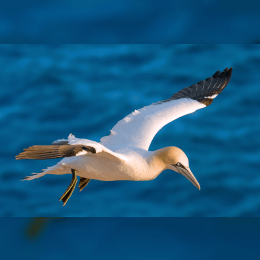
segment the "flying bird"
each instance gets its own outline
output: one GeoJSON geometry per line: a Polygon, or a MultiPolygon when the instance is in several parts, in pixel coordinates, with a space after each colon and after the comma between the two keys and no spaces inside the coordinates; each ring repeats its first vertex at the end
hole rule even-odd
{"type": "Polygon", "coordinates": [[[174,147],[167,147],[154,151],[149,151],[149,147],[155,135],[163,126],[180,117],[210,105],[217,96],[227,85],[231,78],[232,72],[232,68],[226,68],[223,72],[217,71],[213,76],[181,90],[168,99],[151,104],[135,111],[128,115],[117,123],[112,129],[110,135],[101,138],[99,143],[92,140],[76,138],[74,135],[70,134],[67,139],[60,139],[54,142],[50,145],[35,145],[25,149],[15,159],[32,159],[41,160],[59,158],[64,158],[55,165],[46,169],[39,173],[34,173],[30,176],[25,177],[23,180],[32,180],[43,176],[46,174],[54,174],[59,175],[71,173],[72,177],[71,183],[60,199],[64,206],[72,194],[78,181],[77,176],[80,176],[79,187],[80,192],[88,184],[91,179],[103,181],[129,180],[136,181],[141,181],[154,180],[163,170],[170,169],[184,176],[195,186],[200,190],[200,185],[191,171],[189,167],[189,161],[186,155],[180,148],[174,147]]]}

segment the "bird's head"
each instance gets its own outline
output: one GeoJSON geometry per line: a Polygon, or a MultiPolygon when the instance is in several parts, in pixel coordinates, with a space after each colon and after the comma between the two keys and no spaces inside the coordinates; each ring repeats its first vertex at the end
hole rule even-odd
{"type": "Polygon", "coordinates": [[[195,186],[200,190],[200,186],[194,175],[192,173],[189,167],[189,161],[185,153],[180,149],[176,147],[167,147],[160,150],[159,157],[166,165],[166,168],[174,171],[178,173],[183,175],[185,177],[195,186]]]}

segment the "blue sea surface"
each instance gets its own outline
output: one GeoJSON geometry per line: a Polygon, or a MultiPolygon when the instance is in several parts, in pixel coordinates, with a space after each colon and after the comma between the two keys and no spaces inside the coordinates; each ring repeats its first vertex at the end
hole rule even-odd
{"type": "Polygon", "coordinates": [[[259,118],[260,104],[259,100],[260,92],[260,45],[126,45],[21,45],[0,45],[1,84],[0,99],[0,132],[1,140],[0,161],[1,165],[0,178],[0,216],[91,216],[95,217],[112,216],[160,216],[164,217],[181,216],[260,216],[260,126],[259,118]],[[24,177],[56,164],[59,159],[42,161],[30,160],[15,160],[15,155],[19,154],[23,149],[33,145],[47,145],[60,138],[65,138],[72,132],[76,137],[99,141],[102,136],[108,135],[113,126],[121,119],[136,109],[170,97],[181,89],[213,75],[218,70],[222,70],[228,67],[233,67],[233,74],[229,84],[210,106],[180,118],[164,127],[156,136],[149,149],[154,150],[169,146],[179,146],[188,156],[191,169],[202,187],[200,191],[182,176],[167,169],[154,180],[135,182],[126,181],[106,182],[91,180],[88,186],[81,192],[76,189],[64,208],[59,200],[71,181],[71,175],[46,175],[42,178],[30,181],[20,181],[24,177]]]}
{"type": "Polygon", "coordinates": [[[2,259],[35,259],[39,260],[72,259],[111,259],[130,260],[134,259],[141,260],[145,259],[154,260],[163,259],[167,260],[178,259],[211,260],[228,259],[260,259],[259,246],[260,218],[87,218],[78,218],[1,218],[0,224],[1,236],[1,242],[0,246],[2,259]]]}
{"type": "Polygon", "coordinates": [[[218,0],[186,0],[182,1],[160,0],[145,0],[141,1],[127,0],[101,0],[91,1],[79,0],[67,1],[53,0],[37,1],[29,0],[17,1],[10,0],[2,2],[0,10],[0,43],[7,43],[130,43],[260,43],[259,28],[260,18],[259,14],[260,8],[260,2],[253,0],[238,0],[234,1],[218,0]]]}

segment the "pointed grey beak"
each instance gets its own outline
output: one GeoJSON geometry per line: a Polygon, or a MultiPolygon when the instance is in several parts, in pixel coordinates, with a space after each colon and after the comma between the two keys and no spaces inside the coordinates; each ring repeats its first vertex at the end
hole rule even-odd
{"type": "Polygon", "coordinates": [[[191,171],[189,167],[185,168],[187,167],[183,168],[185,167],[180,167],[176,166],[177,169],[179,173],[183,175],[185,177],[195,186],[200,190],[200,185],[195,177],[191,171]]]}

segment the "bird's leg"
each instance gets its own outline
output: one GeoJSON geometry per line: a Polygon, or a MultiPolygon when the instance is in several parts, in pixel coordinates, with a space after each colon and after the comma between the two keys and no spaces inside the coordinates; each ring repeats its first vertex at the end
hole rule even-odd
{"type": "Polygon", "coordinates": [[[62,205],[65,206],[68,200],[72,194],[75,188],[77,182],[77,178],[76,171],[73,169],[71,169],[72,175],[72,180],[69,186],[62,196],[61,195],[60,201],[62,200],[64,204],[62,205]]]}
{"type": "Polygon", "coordinates": [[[82,177],[80,177],[79,188],[80,191],[82,191],[84,187],[86,187],[88,184],[90,180],[90,179],[82,177]]]}

